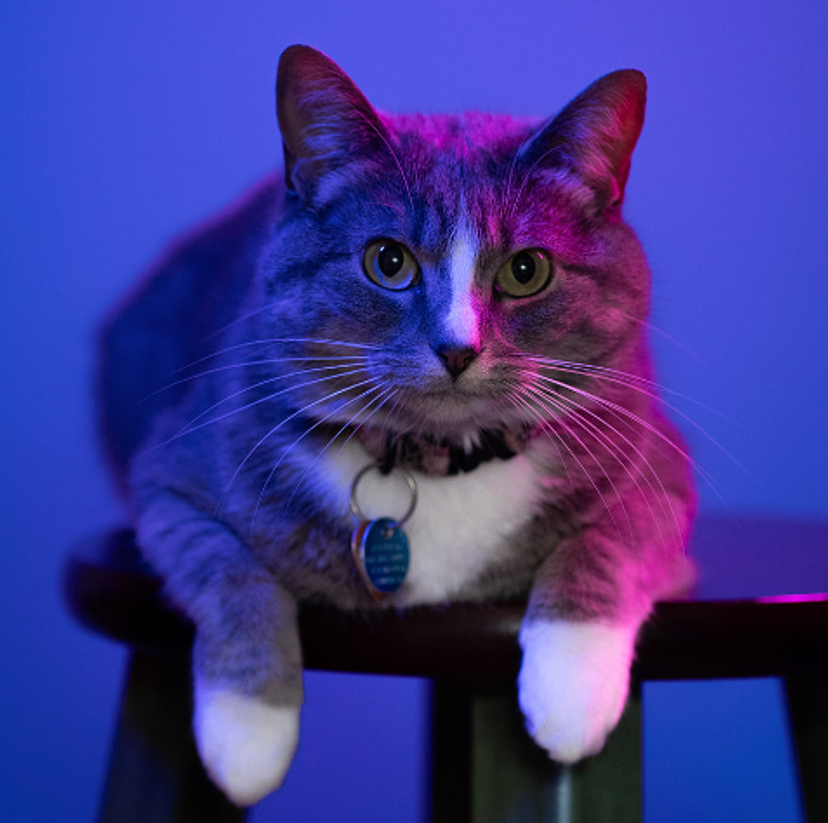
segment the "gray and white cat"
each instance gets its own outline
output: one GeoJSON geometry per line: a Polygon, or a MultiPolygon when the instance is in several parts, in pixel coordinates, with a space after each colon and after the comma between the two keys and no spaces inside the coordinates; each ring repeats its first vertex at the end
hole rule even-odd
{"type": "Polygon", "coordinates": [[[281,784],[298,742],[303,662],[296,627],[297,602],[318,599],[348,610],[527,596],[518,695],[530,735],[555,759],[569,763],[599,750],[624,708],[636,634],[655,601],[684,590],[693,576],[684,549],[695,503],[685,449],[660,411],[645,333],[650,277],[641,247],[620,214],[630,159],[644,119],[645,79],[638,71],[619,71],[599,79],[550,121],[541,123],[475,113],[456,116],[378,114],[340,68],[314,49],[294,45],[281,57],[277,85],[278,116],[284,145],[284,168],[223,214],[179,243],[112,315],[102,334],[101,405],[108,450],[133,514],[142,551],[166,581],[166,592],[194,623],[195,737],[209,774],[236,804],[252,804],[281,784]],[[389,518],[377,538],[381,560],[385,538],[404,530],[410,553],[389,584],[368,567],[366,521],[389,518]]]}

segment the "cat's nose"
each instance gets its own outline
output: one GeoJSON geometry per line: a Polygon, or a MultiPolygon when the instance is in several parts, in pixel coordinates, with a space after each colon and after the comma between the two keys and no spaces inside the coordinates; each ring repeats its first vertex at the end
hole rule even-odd
{"type": "Polygon", "coordinates": [[[442,349],[437,352],[453,380],[457,379],[461,373],[467,369],[478,355],[478,351],[470,347],[465,348],[446,348],[442,349]]]}

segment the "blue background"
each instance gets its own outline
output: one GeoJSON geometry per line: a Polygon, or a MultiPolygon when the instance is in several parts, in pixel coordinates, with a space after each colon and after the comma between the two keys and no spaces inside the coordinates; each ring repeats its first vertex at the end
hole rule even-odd
{"type": "MultiPolygon", "coordinates": [[[[827,519],[828,361],[828,104],[828,5],[817,0],[697,0],[693,3],[475,0],[264,2],[29,0],[0,8],[2,216],[0,224],[0,417],[3,545],[0,557],[0,820],[89,822],[95,810],[121,678],[124,651],[73,626],[58,595],[60,562],[71,542],[122,520],[96,448],[90,392],[94,327],[168,238],[224,205],[281,159],[273,108],[273,80],[280,50],[295,41],[315,45],[339,62],[378,108],[454,112],[468,107],[546,117],[606,71],[628,66],[643,69],[650,79],[649,110],[628,190],[627,216],[645,242],[655,278],[653,323],[662,382],[697,402],[677,401],[701,429],[680,419],[700,463],[715,481],[701,486],[703,509],[827,519]]],[[[799,821],[777,684],[773,681],[647,686],[647,821],[799,821]]],[[[310,674],[301,750],[284,791],[257,807],[252,820],[416,821],[421,818],[424,765],[423,682],[310,674]]]]}

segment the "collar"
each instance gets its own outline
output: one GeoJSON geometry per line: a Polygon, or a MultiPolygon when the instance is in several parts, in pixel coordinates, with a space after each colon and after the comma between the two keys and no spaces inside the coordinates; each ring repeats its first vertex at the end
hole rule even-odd
{"type": "Polygon", "coordinates": [[[531,437],[531,431],[528,427],[515,430],[505,428],[480,430],[460,444],[446,439],[438,440],[426,435],[416,437],[412,434],[396,435],[379,428],[363,427],[356,430],[356,436],[369,453],[377,460],[381,471],[387,475],[396,465],[434,476],[448,476],[470,472],[483,463],[495,459],[507,460],[524,451],[531,437]]]}

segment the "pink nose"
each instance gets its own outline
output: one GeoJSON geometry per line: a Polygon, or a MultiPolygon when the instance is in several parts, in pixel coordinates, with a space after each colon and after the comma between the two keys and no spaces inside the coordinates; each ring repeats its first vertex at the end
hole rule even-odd
{"type": "Polygon", "coordinates": [[[462,372],[468,368],[477,356],[478,352],[472,348],[463,348],[461,349],[447,349],[439,351],[438,354],[444,362],[446,368],[453,380],[456,380],[462,372]]]}

